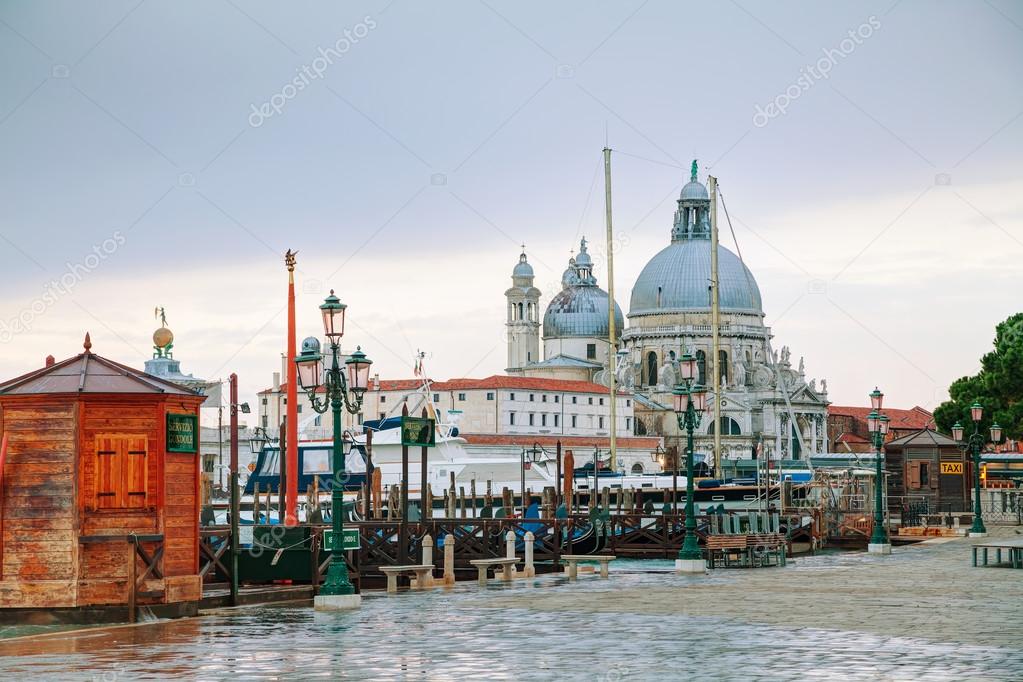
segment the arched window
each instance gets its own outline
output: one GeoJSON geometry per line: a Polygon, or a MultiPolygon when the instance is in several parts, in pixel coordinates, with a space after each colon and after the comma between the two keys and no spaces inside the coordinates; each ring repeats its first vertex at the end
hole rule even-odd
{"type": "Polygon", "coordinates": [[[522,302],[518,303],[518,319],[520,320],[525,319],[524,316],[524,306],[522,302]]]}
{"type": "Polygon", "coordinates": [[[797,434],[796,426],[793,422],[791,426],[791,447],[790,447],[792,459],[799,459],[802,450],[799,437],[797,434]]]}
{"type": "Polygon", "coordinates": [[[655,351],[650,351],[647,356],[647,370],[648,386],[657,386],[657,357],[655,351]]]}
{"type": "Polygon", "coordinates": [[[727,352],[723,350],[719,350],[718,363],[718,379],[719,385],[723,379],[726,385],[728,382],[728,359],[727,352]]]}
{"type": "MultiPolygon", "coordinates": [[[[736,420],[728,416],[722,416],[720,419],[722,430],[721,431],[722,435],[741,435],[741,428],[736,420]]],[[[707,434],[712,436],[715,432],[714,423],[710,422],[708,429],[707,434]]]]}
{"type": "Polygon", "coordinates": [[[697,383],[706,386],[706,356],[704,350],[698,350],[696,353],[696,358],[698,370],[698,378],[697,383]]]}
{"type": "Polygon", "coordinates": [[[631,471],[634,474],[644,474],[643,464],[637,462],[632,466],[631,471]]]}

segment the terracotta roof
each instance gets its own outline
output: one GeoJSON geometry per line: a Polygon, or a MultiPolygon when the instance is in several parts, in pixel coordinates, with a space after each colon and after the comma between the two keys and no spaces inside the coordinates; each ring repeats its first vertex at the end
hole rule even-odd
{"type": "MultiPolygon", "coordinates": [[[[606,386],[586,381],[568,380],[518,376],[494,375],[483,379],[463,378],[456,378],[445,381],[430,381],[430,389],[436,391],[499,389],[514,389],[574,393],[596,393],[607,395],[609,390],[606,386]]],[[[369,391],[416,391],[422,386],[422,381],[418,379],[376,380],[370,379],[369,391]]],[[[258,395],[273,393],[273,389],[266,389],[258,395]]],[[[630,395],[630,392],[619,390],[618,395],[630,395]]],[[[286,384],[281,383],[281,392],[286,392],[286,384]]]]}
{"type": "MultiPolygon", "coordinates": [[[[557,442],[561,441],[563,449],[600,447],[606,449],[609,445],[608,437],[588,436],[561,436],[520,434],[459,434],[471,445],[509,445],[529,447],[535,442],[549,449],[556,446],[557,442]]],[[[662,443],[660,437],[617,437],[616,442],[617,447],[624,449],[653,449],[662,443]]]]}
{"type": "MultiPolygon", "coordinates": [[[[881,412],[889,417],[890,428],[902,430],[911,429],[916,430],[935,427],[933,414],[920,406],[916,406],[910,409],[883,408],[881,412]]],[[[867,407],[829,405],[828,410],[829,416],[845,416],[855,418],[865,424],[871,409],[867,407]]]]}
{"type": "Polygon", "coordinates": [[[868,439],[862,437],[856,434],[849,432],[842,432],[835,440],[836,443],[852,443],[865,444],[869,443],[868,439]]]}
{"type": "Polygon", "coordinates": [[[99,356],[91,352],[91,342],[87,334],[84,353],[33,371],[0,384],[0,394],[19,395],[80,393],[145,393],[193,396],[201,395],[196,391],[99,356]]]}

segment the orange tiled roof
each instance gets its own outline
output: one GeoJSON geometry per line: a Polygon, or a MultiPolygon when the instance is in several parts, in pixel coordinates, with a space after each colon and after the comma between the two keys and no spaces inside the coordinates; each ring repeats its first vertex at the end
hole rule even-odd
{"type": "MultiPolygon", "coordinates": [[[[881,412],[889,417],[890,428],[904,430],[917,430],[927,428],[933,429],[935,425],[933,414],[920,406],[916,406],[910,409],[883,408],[881,412]]],[[[853,417],[865,424],[871,409],[867,407],[829,405],[828,410],[829,415],[853,417]]]]}
{"type": "MultiPolygon", "coordinates": [[[[554,448],[560,439],[563,449],[578,448],[582,447],[591,448],[595,446],[603,448],[608,448],[608,437],[590,436],[510,434],[472,434],[460,433],[470,445],[510,445],[527,447],[537,443],[549,449],[554,448]]],[[[625,449],[654,449],[662,442],[660,437],[620,437],[616,438],[616,446],[625,449]]]]}
{"type": "Polygon", "coordinates": [[[835,439],[835,443],[847,443],[866,444],[870,442],[867,439],[851,432],[844,432],[835,439]]]}

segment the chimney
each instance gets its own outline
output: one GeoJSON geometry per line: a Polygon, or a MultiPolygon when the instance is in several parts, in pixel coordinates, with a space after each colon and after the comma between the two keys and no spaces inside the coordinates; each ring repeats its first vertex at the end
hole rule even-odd
{"type": "Polygon", "coordinates": [[[373,389],[380,391],[380,381],[378,373],[374,373],[372,380],[373,389]]]}
{"type": "Polygon", "coordinates": [[[48,355],[45,360],[45,367],[50,367],[54,365],[55,363],[55,359],[53,355],[48,355]]]}
{"type": "Polygon", "coordinates": [[[281,376],[280,372],[273,372],[273,392],[280,392],[280,380],[281,376]]]}

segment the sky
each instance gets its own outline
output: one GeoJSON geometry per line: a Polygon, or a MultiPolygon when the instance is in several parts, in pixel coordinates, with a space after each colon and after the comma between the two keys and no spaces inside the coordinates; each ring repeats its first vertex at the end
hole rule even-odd
{"type": "MultiPolygon", "coordinates": [[[[601,148],[613,148],[616,299],[627,314],[631,286],[647,260],[668,243],[676,198],[693,161],[719,181],[742,256],[757,278],[775,345],[805,358],[808,377],[825,378],[834,404],[862,405],[877,384],[891,407],[934,406],[946,398],[949,382],[977,370],[998,322],[1021,309],[1023,245],[1023,87],[1023,6],[1009,2],[667,2],[345,2],[0,2],[0,378],[6,379],[79,352],[86,330],[100,355],[138,367],[152,354],[153,309],[164,306],[183,371],[211,380],[238,373],[243,401],[270,384],[286,346],[286,249],[298,250],[298,339],[320,333],[317,306],[331,288],[348,304],[345,347],[362,346],[382,378],[410,377],[415,351],[427,352],[426,370],[436,379],[501,373],[505,365],[505,292],[523,242],[547,304],[581,235],[589,238],[601,286],[606,284],[601,148]]],[[[722,244],[737,249],[722,220],[722,244]]]]}

